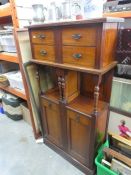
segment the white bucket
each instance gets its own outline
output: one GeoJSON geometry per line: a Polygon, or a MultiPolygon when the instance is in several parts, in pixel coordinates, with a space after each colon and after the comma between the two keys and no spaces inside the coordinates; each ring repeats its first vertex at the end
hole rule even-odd
{"type": "Polygon", "coordinates": [[[103,5],[105,1],[106,0],[83,0],[85,1],[84,4],[84,17],[87,18],[98,18],[103,16],[103,5]]]}

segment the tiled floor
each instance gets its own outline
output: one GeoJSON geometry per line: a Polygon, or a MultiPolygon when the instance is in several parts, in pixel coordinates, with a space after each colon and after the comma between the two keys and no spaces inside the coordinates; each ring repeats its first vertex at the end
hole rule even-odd
{"type": "Polygon", "coordinates": [[[29,125],[22,120],[17,122],[13,121],[5,116],[0,116],[0,175],[85,175],[73,166],[68,162],[45,145],[43,144],[36,144],[35,140],[33,136],[32,129],[29,125]]]}

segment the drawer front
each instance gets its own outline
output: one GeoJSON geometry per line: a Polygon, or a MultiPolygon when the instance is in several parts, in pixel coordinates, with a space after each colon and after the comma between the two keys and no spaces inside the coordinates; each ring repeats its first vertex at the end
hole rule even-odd
{"type": "Polygon", "coordinates": [[[94,27],[90,27],[88,28],[84,28],[70,29],[72,28],[68,29],[64,29],[62,33],[62,38],[64,46],[65,45],[77,45],[92,46],[96,46],[96,28],[94,27]]]}
{"type": "Polygon", "coordinates": [[[73,46],[75,47],[68,46],[64,46],[63,49],[63,63],[68,63],[80,66],[89,67],[94,68],[95,64],[95,47],[81,47],[73,46]]]}
{"type": "Polygon", "coordinates": [[[43,44],[54,44],[54,34],[52,30],[35,30],[37,31],[32,31],[31,34],[32,43],[43,44]]]}
{"type": "Polygon", "coordinates": [[[55,55],[54,46],[39,45],[35,45],[33,46],[34,52],[34,58],[39,60],[43,60],[44,62],[44,60],[49,61],[55,61],[55,55]]]}
{"type": "Polygon", "coordinates": [[[69,110],[67,110],[67,118],[68,142],[69,143],[68,148],[69,154],[71,154],[75,159],[79,161],[83,164],[88,165],[90,160],[89,159],[90,149],[91,131],[91,119],[90,119],[87,117],[76,112],[69,110]]]}

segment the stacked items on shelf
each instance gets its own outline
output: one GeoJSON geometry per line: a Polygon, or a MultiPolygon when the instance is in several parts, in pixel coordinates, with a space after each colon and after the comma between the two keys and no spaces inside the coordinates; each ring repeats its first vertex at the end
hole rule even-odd
{"type": "Polygon", "coordinates": [[[38,1],[32,0],[33,1],[28,0],[24,1],[16,0],[15,3],[16,10],[20,28],[22,28],[31,24],[35,24],[46,23],[56,22],[72,20],[80,20],[90,18],[102,17],[103,13],[103,6],[104,2],[103,0],[99,0],[99,7],[97,4],[97,0],[87,1],[89,0],[56,0],[58,1],[51,0],[45,1],[47,0],[36,0],[38,1]]]}
{"type": "Polygon", "coordinates": [[[22,28],[31,24],[32,22],[32,14],[33,16],[32,11],[32,4],[33,2],[28,0],[24,1],[16,0],[15,3],[16,11],[19,24],[19,27],[22,28]]]}
{"type": "Polygon", "coordinates": [[[23,83],[22,76],[20,71],[13,71],[11,72],[5,73],[4,76],[6,76],[9,81],[10,87],[18,89],[24,92],[25,91],[24,88],[23,83]]]}
{"type": "Polygon", "coordinates": [[[8,29],[6,30],[0,30],[0,51],[12,53],[16,53],[16,49],[15,42],[13,34],[13,31],[8,29]]]}
{"type": "MultiPolygon", "coordinates": [[[[99,152],[95,160],[95,162],[97,166],[97,175],[130,175],[131,173],[131,142],[128,140],[119,136],[113,134],[109,134],[109,140],[107,140],[105,144],[99,149],[99,152]]],[[[130,139],[131,137],[131,131],[130,133],[130,139]]]]}
{"type": "Polygon", "coordinates": [[[4,111],[4,113],[5,113],[7,117],[12,118],[10,119],[17,121],[15,120],[19,120],[23,118],[27,123],[31,125],[30,116],[29,110],[27,106],[27,103],[25,101],[18,97],[7,93],[6,92],[3,96],[2,94],[2,103],[4,111]]]}

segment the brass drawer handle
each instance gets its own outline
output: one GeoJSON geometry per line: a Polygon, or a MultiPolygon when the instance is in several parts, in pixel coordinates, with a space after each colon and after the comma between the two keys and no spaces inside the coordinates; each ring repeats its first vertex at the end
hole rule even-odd
{"type": "Polygon", "coordinates": [[[46,56],[47,55],[47,51],[45,50],[41,50],[40,53],[41,56],[46,56]]]}
{"type": "Polygon", "coordinates": [[[79,124],[80,120],[80,115],[76,115],[76,120],[75,118],[76,122],[78,122],[79,124]]]}
{"type": "Polygon", "coordinates": [[[82,56],[82,54],[78,53],[74,54],[73,53],[73,57],[76,59],[80,59],[82,56]]]}
{"type": "Polygon", "coordinates": [[[40,39],[45,39],[47,37],[43,34],[40,34],[36,37],[40,39]]]}
{"type": "Polygon", "coordinates": [[[78,40],[83,36],[80,34],[73,34],[72,37],[73,39],[78,40]]]}
{"type": "Polygon", "coordinates": [[[36,38],[41,39],[45,39],[46,37],[46,35],[42,34],[37,34],[39,35],[34,35],[33,38],[35,39],[36,38]]]}

